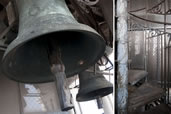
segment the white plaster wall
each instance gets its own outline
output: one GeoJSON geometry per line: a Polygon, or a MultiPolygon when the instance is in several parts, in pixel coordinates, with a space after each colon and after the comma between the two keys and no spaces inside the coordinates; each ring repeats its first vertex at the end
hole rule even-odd
{"type": "Polygon", "coordinates": [[[20,84],[22,105],[23,110],[24,114],[39,114],[39,113],[43,114],[47,114],[57,112],[61,112],[60,104],[59,101],[55,85],[54,83],[45,83],[43,84],[20,84]]]}
{"type": "Polygon", "coordinates": [[[72,114],[68,112],[62,112],[61,110],[59,101],[55,85],[54,83],[48,83],[32,85],[28,84],[18,84],[17,82],[10,80],[6,77],[4,76],[0,73],[0,114],[72,114]],[[24,97],[30,98],[33,100],[29,101],[24,99],[24,97]],[[32,90],[33,91],[29,91],[29,85],[31,86],[32,90]],[[38,99],[32,99],[33,97],[36,98],[40,98],[38,99]],[[19,86],[20,87],[20,91],[18,90],[19,86]],[[19,92],[22,93],[20,95],[19,92]],[[35,109],[38,108],[38,110],[35,109]]]}
{"type": "Polygon", "coordinates": [[[0,78],[0,114],[20,114],[19,103],[19,98],[18,94],[17,83],[8,79],[5,77],[1,75],[0,78]]]}

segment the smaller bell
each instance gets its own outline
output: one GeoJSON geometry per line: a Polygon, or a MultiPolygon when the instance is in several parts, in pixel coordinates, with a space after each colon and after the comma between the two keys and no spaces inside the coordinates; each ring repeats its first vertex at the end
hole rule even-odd
{"type": "Polygon", "coordinates": [[[94,73],[86,71],[79,73],[79,81],[80,85],[79,88],[80,86],[78,93],[76,97],[76,100],[80,102],[82,101],[86,101],[96,99],[100,97],[106,96],[107,95],[113,92],[113,86],[111,82],[110,84],[110,82],[106,80],[104,76],[98,74],[94,75],[94,73]]]}

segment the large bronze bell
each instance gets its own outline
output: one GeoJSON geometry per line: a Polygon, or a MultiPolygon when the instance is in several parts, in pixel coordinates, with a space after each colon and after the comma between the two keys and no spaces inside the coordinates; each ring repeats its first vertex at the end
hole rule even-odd
{"type": "Polygon", "coordinates": [[[78,93],[76,97],[76,100],[80,102],[82,101],[86,101],[96,99],[107,95],[113,92],[113,85],[108,81],[107,81],[103,75],[99,75],[97,74],[95,75],[94,73],[86,71],[79,73],[79,81],[80,85],[79,88],[80,86],[78,93]]]}
{"type": "Polygon", "coordinates": [[[102,38],[95,30],[88,26],[83,24],[78,23],[74,18],[70,12],[64,0],[18,0],[19,22],[19,32],[17,37],[8,47],[4,55],[2,62],[3,71],[8,77],[12,79],[20,82],[31,83],[37,83],[53,81],[53,77],[50,68],[51,64],[48,59],[56,59],[56,57],[51,56],[55,53],[61,58],[61,62],[59,58],[58,61],[59,63],[63,63],[65,66],[65,71],[67,78],[87,69],[90,66],[97,62],[100,57],[104,54],[105,48],[105,44],[102,38]],[[53,44],[58,48],[58,51],[55,50],[53,44]]]}

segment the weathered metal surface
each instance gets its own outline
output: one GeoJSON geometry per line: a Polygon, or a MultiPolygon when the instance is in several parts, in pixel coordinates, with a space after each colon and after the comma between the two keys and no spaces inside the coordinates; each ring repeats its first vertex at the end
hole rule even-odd
{"type": "Polygon", "coordinates": [[[100,75],[92,73],[85,71],[80,73],[79,72],[79,77],[80,87],[77,95],[76,100],[80,102],[82,101],[86,101],[95,99],[101,97],[103,97],[113,92],[113,85],[105,79],[105,78],[101,73],[100,75]]]}
{"type": "Polygon", "coordinates": [[[131,0],[130,5],[130,9],[133,8],[135,9],[129,13],[132,15],[130,19],[138,20],[142,20],[138,22],[139,24],[143,25],[146,30],[141,29],[141,31],[145,33],[146,42],[147,44],[146,48],[147,60],[147,67],[146,67],[149,73],[148,80],[152,80],[157,82],[161,84],[162,88],[163,86],[167,95],[167,99],[164,100],[167,102],[169,101],[170,76],[169,75],[170,71],[169,64],[170,64],[169,51],[167,47],[169,38],[168,37],[171,31],[170,32],[170,27],[171,21],[170,23],[171,4],[170,0],[146,0],[145,2],[140,0],[131,0]],[[141,5],[143,7],[138,7],[141,5]],[[145,24],[142,23],[146,22],[145,23],[145,24]]]}
{"type": "Polygon", "coordinates": [[[128,83],[132,85],[134,85],[142,79],[146,77],[147,77],[148,74],[149,73],[143,70],[128,70],[128,83]]]}
{"type": "Polygon", "coordinates": [[[0,0],[0,5],[1,3],[4,7],[11,1],[9,0],[0,0]]]}
{"type": "Polygon", "coordinates": [[[148,47],[147,50],[148,54],[147,59],[148,59],[147,64],[147,68],[149,75],[148,79],[150,80],[154,80],[157,81],[162,80],[161,77],[161,70],[162,58],[161,54],[162,56],[162,50],[161,52],[162,48],[161,48],[162,46],[161,45],[162,41],[161,40],[163,36],[163,35],[160,31],[156,30],[148,30],[150,31],[146,31],[146,39],[148,43],[148,47]]]}
{"type": "Polygon", "coordinates": [[[157,85],[153,85],[149,83],[145,83],[133,92],[130,94],[129,95],[129,107],[128,105],[129,110],[134,110],[139,107],[151,102],[162,97],[164,94],[164,90],[162,88],[158,87],[155,86],[157,85]]]}
{"type": "Polygon", "coordinates": [[[152,108],[152,109],[142,112],[141,111],[129,112],[129,114],[171,114],[171,107],[167,106],[169,105],[163,104],[161,104],[157,106],[152,108]]]}
{"type": "Polygon", "coordinates": [[[136,86],[128,85],[128,92],[129,94],[135,91],[137,88],[136,86]]]}
{"type": "MultiPolygon", "coordinates": [[[[130,65],[130,69],[144,69],[144,54],[145,50],[144,45],[144,31],[130,31],[128,32],[129,42],[129,59],[131,60],[130,65]]],[[[134,24],[136,23],[133,24],[132,22],[131,25],[132,23],[131,28],[134,28],[135,26],[139,26],[134,24]]]]}
{"type": "Polygon", "coordinates": [[[0,12],[1,17],[0,15],[0,21],[4,21],[6,16],[6,10],[3,8],[0,12]]]}
{"type": "Polygon", "coordinates": [[[104,0],[100,0],[99,3],[100,7],[102,10],[105,20],[106,20],[109,27],[112,33],[113,33],[113,10],[114,12],[113,7],[113,0],[106,0],[108,1],[104,0]]]}
{"type": "Polygon", "coordinates": [[[4,31],[7,27],[3,21],[0,21],[0,35],[3,34],[4,31]]]}
{"type": "Polygon", "coordinates": [[[48,58],[53,50],[51,46],[51,42],[56,43],[60,51],[55,53],[61,55],[62,62],[64,63],[66,70],[66,74],[68,78],[86,69],[96,63],[100,57],[104,54],[105,49],[105,45],[104,41],[101,37],[95,30],[90,27],[86,25],[80,24],[76,21],[70,12],[64,0],[28,0],[18,0],[19,18],[19,31],[18,36],[8,47],[4,56],[3,63],[3,70],[6,75],[10,78],[17,81],[31,83],[36,83],[53,81],[52,74],[50,70],[50,66],[48,58]]]}
{"type": "Polygon", "coordinates": [[[5,29],[0,35],[0,39],[4,38],[10,30],[11,29],[13,25],[11,25],[6,28],[5,29]]]}
{"type": "Polygon", "coordinates": [[[166,24],[170,25],[171,23],[170,19],[169,21],[170,15],[170,10],[171,12],[170,8],[171,4],[170,6],[169,0],[148,0],[144,1],[138,0],[131,0],[130,3],[130,11],[131,9],[130,13],[133,17],[133,18],[137,20],[144,25],[148,26],[152,28],[156,28],[155,29],[160,27],[163,28],[163,25],[166,24]],[[166,14],[168,19],[164,23],[164,14],[166,14]],[[167,6],[165,7],[164,5],[166,2],[167,6]],[[167,11],[164,11],[165,10],[167,11]]]}
{"type": "Polygon", "coordinates": [[[15,12],[12,2],[9,2],[7,6],[6,5],[7,16],[8,20],[8,24],[11,25],[14,23],[16,19],[15,12]]]}
{"type": "Polygon", "coordinates": [[[100,1],[98,0],[92,0],[94,1],[90,0],[79,0],[85,4],[90,6],[95,5],[100,1]]]}
{"type": "Polygon", "coordinates": [[[116,12],[117,18],[117,31],[116,40],[118,41],[117,50],[117,56],[118,66],[117,83],[117,97],[116,95],[117,101],[117,106],[118,114],[127,114],[127,109],[128,91],[128,70],[127,66],[128,60],[128,48],[127,27],[127,0],[117,0],[116,12]]]}

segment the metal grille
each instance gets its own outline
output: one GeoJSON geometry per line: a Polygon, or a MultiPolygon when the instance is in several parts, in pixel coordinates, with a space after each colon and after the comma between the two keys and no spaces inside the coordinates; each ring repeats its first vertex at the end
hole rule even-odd
{"type": "Polygon", "coordinates": [[[129,40],[129,58],[131,61],[130,69],[140,69],[147,70],[149,74],[148,77],[149,81],[154,81],[158,82],[161,81],[161,40],[164,36],[163,37],[163,32],[157,29],[148,28],[145,26],[137,22],[132,17],[129,22],[130,27],[129,36],[128,34],[129,40]]]}
{"type": "MultiPolygon", "coordinates": [[[[168,46],[170,36],[171,32],[171,20],[170,22],[171,15],[170,17],[171,11],[171,4],[170,0],[147,0],[141,1],[137,0],[129,1],[130,5],[129,10],[130,17],[129,18],[129,25],[132,25],[133,20],[136,26],[130,26],[129,30],[132,31],[141,30],[139,31],[144,31],[145,35],[145,52],[147,52],[143,55],[147,55],[145,58],[145,70],[146,68],[149,74],[148,79],[148,81],[152,81],[160,83],[162,88],[165,90],[166,95],[167,99],[164,100],[166,104],[171,98],[169,99],[170,94],[171,92],[169,91],[171,86],[170,80],[171,82],[171,61],[170,63],[171,54],[167,54],[171,52],[169,49],[171,46],[168,46]]],[[[135,53],[135,51],[131,49],[130,53],[135,53]]],[[[132,60],[136,61],[136,58],[135,60],[130,57],[132,60]]],[[[136,63],[139,64],[139,62],[136,63]]]]}
{"type": "Polygon", "coordinates": [[[160,41],[161,43],[161,37],[163,36],[159,35],[159,32],[154,30],[149,30],[151,31],[146,31],[147,37],[146,39],[148,44],[148,49],[147,47],[148,55],[148,61],[147,66],[149,67],[147,67],[149,74],[149,79],[151,80],[158,81],[160,80],[161,70],[160,72],[161,66],[160,68],[161,64],[161,45],[160,41]]]}
{"type": "Polygon", "coordinates": [[[129,49],[130,55],[129,53],[130,57],[129,55],[131,62],[130,66],[131,68],[132,69],[144,69],[144,32],[142,31],[130,31],[129,34],[129,49]]]}

